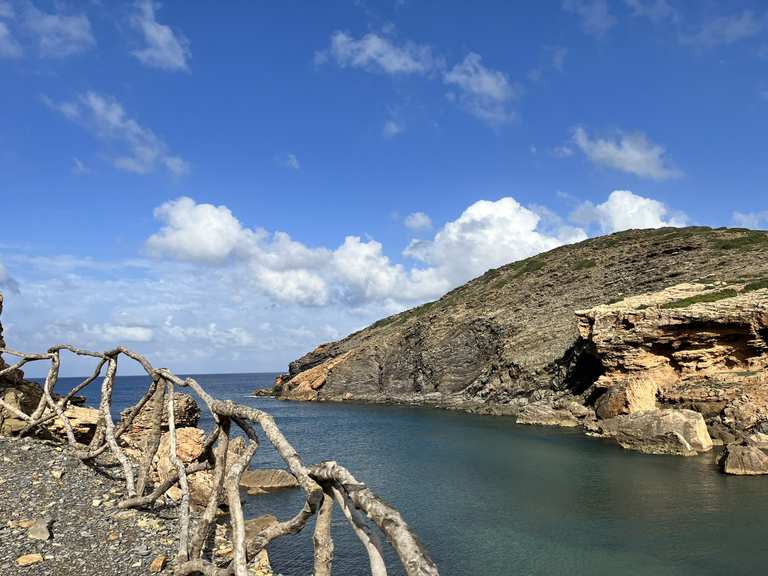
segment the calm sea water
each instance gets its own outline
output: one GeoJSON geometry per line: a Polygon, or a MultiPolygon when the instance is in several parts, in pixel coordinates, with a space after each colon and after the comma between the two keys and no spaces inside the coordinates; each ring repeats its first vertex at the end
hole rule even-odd
{"type": "MultiPolygon", "coordinates": [[[[576,431],[519,426],[507,418],[467,415],[436,410],[347,404],[290,403],[247,396],[254,387],[270,387],[274,374],[199,375],[197,379],[214,397],[229,398],[271,412],[285,434],[308,463],[335,458],[397,508],[426,544],[444,576],[573,575],[742,575],[763,573],[768,560],[768,479],[728,477],[716,473],[713,455],[687,458],[639,455],[622,450],[610,442],[588,438],[576,431]]],[[[311,531],[309,527],[303,534],[274,542],[270,550],[275,571],[294,576],[312,574],[311,531]]],[[[367,573],[367,559],[342,517],[335,518],[333,529],[337,549],[334,575],[355,576],[367,573]]],[[[248,498],[247,511],[252,515],[270,512],[285,520],[301,508],[301,494],[294,491],[248,498]]],[[[119,377],[114,398],[117,410],[132,404],[147,387],[146,377],[119,377]]],[[[275,452],[264,445],[254,460],[254,466],[280,466],[275,452]]],[[[74,384],[76,379],[61,379],[61,391],[74,384]]]]}

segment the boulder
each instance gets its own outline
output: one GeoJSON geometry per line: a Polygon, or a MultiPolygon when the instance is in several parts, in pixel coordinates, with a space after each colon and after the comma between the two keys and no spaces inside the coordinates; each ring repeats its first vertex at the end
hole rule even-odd
{"type": "Polygon", "coordinates": [[[670,454],[690,456],[711,450],[713,445],[703,418],[701,414],[690,410],[659,409],[620,416],[603,423],[605,435],[613,435],[623,448],[650,454],[670,454]]]}
{"type": "MultiPolygon", "coordinates": [[[[190,427],[185,427],[176,429],[177,437],[176,454],[186,466],[197,460],[203,453],[205,435],[202,429],[190,427]]],[[[212,489],[213,481],[210,473],[204,471],[187,476],[190,490],[190,503],[196,507],[205,507],[212,489]]],[[[154,463],[158,481],[162,482],[174,474],[176,469],[171,459],[170,446],[170,433],[166,432],[162,435],[154,463]]],[[[177,486],[173,486],[166,494],[174,500],[181,500],[181,491],[177,486]]]]}
{"type": "Polygon", "coordinates": [[[768,456],[761,450],[755,446],[731,444],[727,446],[720,459],[720,463],[724,473],[734,475],[759,475],[768,474],[768,456]]]}
{"type": "Polygon", "coordinates": [[[651,379],[632,378],[606,390],[597,400],[595,404],[595,411],[598,418],[606,419],[626,414],[642,411],[652,410],[656,408],[656,395],[658,390],[656,385],[651,379]]]}
{"type": "Polygon", "coordinates": [[[297,480],[288,470],[278,469],[254,469],[252,470],[246,470],[241,477],[240,484],[241,487],[249,489],[249,492],[270,491],[296,487],[300,486],[297,480]]]}
{"type": "Polygon", "coordinates": [[[569,410],[560,408],[556,408],[545,401],[543,402],[536,402],[528,404],[520,409],[516,420],[517,424],[556,426],[565,427],[573,427],[578,426],[579,422],[576,416],[569,410]]]}
{"type": "Polygon", "coordinates": [[[277,523],[278,519],[274,516],[270,514],[266,514],[255,518],[245,520],[245,535],[246,541],[251,539],[264,529],[269,527],[277,523]]]}
{"type": "MultiPolygon", "coordinates": [[[[152,401],[145,404],[136,416],[129,429],[122,437],[124,443],[130,448],[142,450],[145,444],[145,440],[152,427],[152,401]]],[[[191,395],[184,393],[174,393],[174,413],[175,425],[177,429],[186,428],[193,428],[197,426],[200,416],[200,410],[195,400],[191,395]]],[[[164,433],[168,431],[167,405],[164,404],[161,428],[164,433]]],[[[127,408],[121,412],[121,418],[125,418],[131,409],[127,408]]]]}

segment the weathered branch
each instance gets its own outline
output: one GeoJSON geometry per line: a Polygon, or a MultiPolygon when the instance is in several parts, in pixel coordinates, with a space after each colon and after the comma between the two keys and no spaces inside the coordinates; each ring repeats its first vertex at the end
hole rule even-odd
{"type": "Polygon", "coordinates": [[[385,535],[396,551],[408,576],[438,576],[438,571],[425,549],[396,510],[382,501],[348,471],[332,461],[307,468],[269,414],[254,408],[212,398],[193,378],[182,379],[166,369],[155,369],[145,357],[122,347],[101,354],[61,343],[44,354],[26,354],[9,349],[0,349],[0,353],[18,357],[18,361],[0,371],[0,377],[31,362],[48,361],[50,365],[39,403],[30,415],[0,400],[0,407],[25,421],[21,436],[56,419],[60,420],[69,443],[81,460],[93,459],[108,449],[120,463],[124,473],[127,496],[117,504],[119,508],[149,507],[177,483],[182,495],[179,510],[178,558],[173,572],[178,576],[201,574],[208,576],[246,576],[249,563],[274,539],[301,531],[313,515],[317,514],[313,537],[315,576],[331,576],[334,547],[331,533],[334,499],[368,552],[372,575],[386,576],[382,541],[376,529],[370,528],[365,516],[385,535]],[[252,424],[258,425],[296,479],[307,497],[303,506],[292,518],[270,525],[246,541],[239,482],[260,443],[252,424]],[[189,387],[205,404],[216,426],[205,439],[201,457],[185,467],[179,456],[174,406],[174,386],[189,387]],[[105,364],[107,369],[102,381],[97,429],[87,449],[79,444],[65,411],[73,396],[99,377],[105,364]],[[145,393],[116,426],[112,416],[112,399],[120,354],[138,363],[152,380],[145,393]],[[218,566],[206,558],[206,543],[223,496],[227,501],[232,532],[233,558],[229,565],[218,566]],[[57,401],[54,396],[63,351],[99,360],[94,372],[57,401]],[[151,425],[138,458],[138,480],[134,479],[133,465],[120,446],[119,438],[130,429],[135,418],[148,402],[152,402],[150,410],[151,425]],[[160,443],[164,406],[167,411],[171,462],[176,470],[146,494],[152,465],[160,443]],[[213,487],[204,511],[191,522],[189,475],[211,470],[213,487]],[[230,454],[233,423],[243,431],[248,439],[245,450],[236,456],[230,454]]]}

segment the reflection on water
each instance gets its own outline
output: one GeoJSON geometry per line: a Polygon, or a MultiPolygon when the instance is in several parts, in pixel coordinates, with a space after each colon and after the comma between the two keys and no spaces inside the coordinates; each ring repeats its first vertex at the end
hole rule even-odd
{"type": "MultiPolygon", "coordinates": [[[[713,454],[690,458],[641,455],[623,451],[610,442],[588,438],[573,430],[517,426],[508,418],[465,415],[434,410],[342,404],[290,403],[246,397],[251,388],[270,385],[272,374],[202,376],[197,378],[212,395],[253,405],[271,412],[287,437],[309,463],[334,458],[400,510],[425,543],[445,576],[466,576],[631,574],[636,575],[730,575],[763,573],[768,557],[768,479],[727,477],[716,473],[713,454]]],[[[311,529],[302,534],[275,542],[270,550],[275,568],[284,574],[305,575],[312,572],[311,529]]],[[[354,576],[367,573],[367,561],[357,540],[339,516],[333,526],[336,549],[335,575],[354,576]]],[[[272,513],[285,520],[301,508],[301,494],[294,491],[248,498],[248,514],[272,513]]],[[[116,388],[116,402],[126,406],[142,393],[147,379],[121,377],[116,388]]],[[[279,457],[263,442],[254,462],[254,466],[280,466],[279,457]]]]}

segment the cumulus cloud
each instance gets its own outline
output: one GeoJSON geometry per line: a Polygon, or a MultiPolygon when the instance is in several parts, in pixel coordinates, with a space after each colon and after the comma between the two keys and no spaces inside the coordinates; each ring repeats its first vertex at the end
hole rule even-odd
{"type": "Polygon", "coordinates": [[[16,58],[22,55],[22,48],[11,33],[6,23],[0,22],[0,58],[16,58]]]}
{"type": "Polygon", "coordinates": [[[687,219],[684,214],[673,211],[662,202],[635,194],[630,191],[618,190],[611,193],[607,201],[596,205],[590,202],[583,203],[572,213],[571,218],[574,222],[583,226],[597,225],[601,232],[610,233],[630,229],[656,228],[663,227],[681,227],[686,225],[687,219]]]}
{"type": "Polygon", "coordinates": [[[602,36],[608,32],[616,23],[616,19],[611,13],[608,4],[606,0],[564,0],[562,6],[565,11],[576,15],[580,20],[582,29],[588,34],[596,36],[602,36]]]}
{"type": "Polygon", "coordinates": [[[357,40],[343,31],[337,31],[331,36],[330,45],[328,49],[316,53],[315,58],[316,63],[322,63],[330,59],[334,60],[340,67],[360,68],[368,71],[389,74],[426,74],[432,71],[440,63],[433,57],[431,47],[410,42],[399,44],[384,36],[374,33],[369,33],[357,40]]]}
{"type": "Polygon", "coordinates": [[[188,60],[191,56],[189,42],[184,35],[177,31],[175,32],[168,26],[158,22],[155,15],[156,7],[152,0],[144,0],[137,3],[136,11],[131,20],[132,26],[143,35],[144,47],[133,51],[133,55],[146,66],[172,71],[183,70],[188,70],[188,60]]]}
{"type": "Polygon", "coordinates": [[[170,152],[165,142],[149,129],[141,125],[127,114],[122,105],[113,97],[92,92],[85,92],[72,101],[57,102],[43,96],[44,103],[50,108],[57,111],[70,120],[77,121],[96,134],[102,140],[117,143],[125,149],[124,153],[112,157],[112,164],[118,169],[139,174],[148,174],[154,172],[159,168],[163,168],[175,175],[182,175],[188,172],[189,167],[186,161],[170,152]]]}
{"type": "Polygon", "coordinates": [[[756,36],[761,30],[763,25],[760,19],[751,11],[746,10],[741,13],[718,17],[705,23],[693,33],[681,36],[680,41],[684,44],[702,48],[712,48],[723,45],[728,45],[756,36]]]}
{"type": "MultiPolygon", "coordinates": [[[[490,268],[586,237],[582,230],[565,227],[553,233],[537,228],[543,223],[541,215],[520,205],[513,198],[504,198],[496,202],[480,201],[471,206],[454,221],[448,223],[430,240],[413,240],[402,254],[421,263],[410,268],[390,260],[377,240],[348,236],[337,248],[309,247],[294,240],[286,233],[246,227],[224,206],[197,203],[189,198],[180,198],[160,206],[154,213],[163,225],[160,231],[148,238],[146,245],[148,252],[156,258],[167,258],[206,265],[227,266],[241,269],[251,287],[277,301],[312,306],[325,306],[337,303],[358,306],[371,302],[414,302],[436,297],[453,287],[490,268]]],[[[427,214],[413,215],[405,222],[424,227],[429,221],[427,214]]]]}
{"type": "Polygon", "coordinates": [[[462,62],[458,63],[445,73],[443,79],[445,83],[456,88],[458,92],[458,100],[470,113],[492,124],[501,124],[511,119],[513,115],[508,105],[516,95],[516,90],[505,73],[483,66],[481,55],[474,53],[469,53],[462,62]]]}
{"type": "Polygon", "coordinates": [[[763,211],[747,212],[734,211],[733,215],[733,222],[738,226],[755,229],[768,228],[768,210],[763,211]]]}
{"type": "Polygon", "coordinates": [[[244,250],[246,244],[250,242],[252,233],[244,229],[240,223],[225,206],[216,206],[209,204],[198,204],[190,198],[182,197],[176,200],[165,203],[154,210],[154,217],[165,225],[162,229],[148,238],[146,245],[150,253],[156,256],[169,255],[182,260],[214,262],[221,262],[228,258],[237,250],[244,250]]]}
{"type": "Polygon", "coordinates": [[[573,132],[572,141],[593,163],[639,176],[659,180],[663,180],[675,178],[682,176],[682,172],[668,165],[665,156],[665,149],[661,146],[650,141],[641,133],[620,133],[614,138],[591,138],[583,127],[576,127],[573,132]]]}
{"type": "Polygon", "coordinates": [[[522,206],[515,199],[507,197],[496,201],[478,201],[467,208],[456,220],[449,222],[430,240],[413,240],[406,250],[405,254],[432,266],[436,275],[455,285],[495,267],[545,251],[566,243],[586,239],[586,234],[580,230],[574,233],[570,230],[563,236],[545,234],[540,230],[541,216],[532,210],[522,206]]]}
{"type": "Polygon", "coordinates": [[[412,230],[420,230],[432,228],[432,222],[430,217],[425,212],[414,212],[407,215],[404,221],[406,227],[412,230]]]}
{"type": "Polygon", "coordinates": [[[46,57],[64,57],[84,52],[96,46],[96,41],[92,34],[90,22],[86,14],[67,15],[43,12],[30,3],[26,8],[24,15],[24,24],[27,30],[36,38],[40,55],[46,57]]]}
{"type": "Polygon", "coordinates": [[[10,274],[3,264],[4,263],[0,263],[0,288],[4,288],[14,293],[19,293],[19,284],[10,274]]]}

